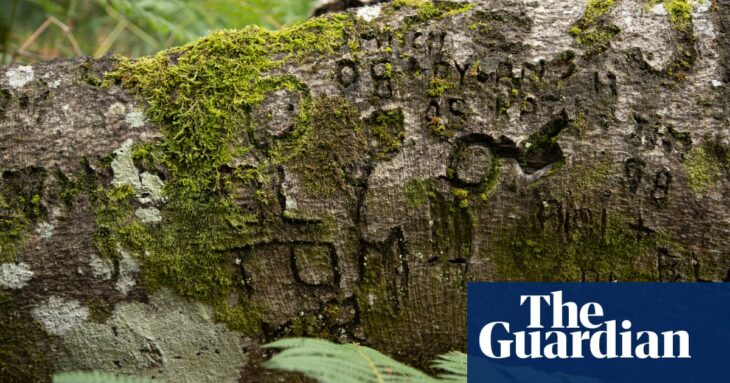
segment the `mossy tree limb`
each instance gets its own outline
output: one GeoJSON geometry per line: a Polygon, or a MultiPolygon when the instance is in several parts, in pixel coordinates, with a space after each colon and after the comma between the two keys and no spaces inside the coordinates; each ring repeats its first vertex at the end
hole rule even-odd
{"type": "Polygon", "coordinates": [[[254,28],[216,32],[194,43],[140,59],[65,60],[0,68],[0,302],[9,314],[0,315],[0,381],[44,380],[50,371],[101,366],[147,376],[171,377],[184,373],[169,352],[198,336],[213,351],[185,346],[183,355],[196,355],[203,369],[218,349],[227,361],[239,360],[220,380],[265,381],[258,344],[291,334],[363,342],[407,362],[424,364],[437,354],[464,347],[466,281],[524,280],[619,281],[625,280],[726,281],[730,267],[729,89],[726,70],[730,65],[730,7],[725,3],[614,1],[528,2],[407,0],[381,6],[375,19],[352,12],[317,18],[287,30],[272,32],[254,28]],[[178,313],[186,329],[155,328],[149,337],[140,326],[115,326],[133,319],[137,311],[148,317],[158,312],[178,313]],[[77,345],[116,337],[144,347],[119,351],[135,357],[118,359],[115,352],[80,353],[77,345]],[[154,342],[155,335],[177,333],[173,343],[154,342]],[[233,351],[247,344],[243,358],[233,351]]]}

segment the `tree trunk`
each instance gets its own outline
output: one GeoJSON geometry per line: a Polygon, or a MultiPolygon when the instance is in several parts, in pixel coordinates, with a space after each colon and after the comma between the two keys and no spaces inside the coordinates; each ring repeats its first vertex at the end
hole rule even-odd
{"type": "Polygon", "coordinates": [[[254,29],[218,32],[189,45],[135,61],[118,58],[62,60],[0,68],[0,381],[46,381],[55,370],[97,369],[183,382],[266,381],[259,344],[284,336],[314,336],[369,345],[419,367],[438,353],[465,347],[466,281],[728,281],[730,269],[730,3],[724,0],[702,2],[584,1],[580,0],[437,2],[404,1],[323,17],[278,33],[254,29]]]}

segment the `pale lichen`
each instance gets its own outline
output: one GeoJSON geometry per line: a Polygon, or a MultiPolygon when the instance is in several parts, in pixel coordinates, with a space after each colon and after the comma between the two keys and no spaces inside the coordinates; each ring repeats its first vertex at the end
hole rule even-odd
{"type": "Polygon", "coordinates": [[[163,201],[164,199],[162,195],[164,183],[159,176],[144,171],[140,176],[140,187],[138,191],[139,194],[138,199],[143,204],[163,201]]]}
{"type": "Polygon", "coordinates": [[[109,106],[109,107],[107,111],[108,114],[113,115],[121,115],[125,113],[126,111],[126,107],[123,103],[117,102],[116,102],[109,106]]]}
{"type": "Polygon", "coordinates": [[[34,79],[34,72],[32,66],[21,66],[16,67],[12,67],[7,70],[5,74],[9,85],[14,88],[19,88],[23,87],[34,79]]]}
{"type": "Polygon", "coordinates": [[[119,270],[115,288],[123,294],[128,294],[131,289],[137,284],[137,275],[139,272],[139,267],[136,261],[124,250],[120,250],[121,258],[119,261],[119,270]]]}
{"type": "Polygon", "coordinates": [[[358,8],[357,16],[367,22],[371,21],[377,18],[380,14],[382,9],[381,5],[374,5],[358,8]]]}
{"type": "Polygon", "coordinates": [[[63,335],[74,327],[79,325],[86,321],[89,315],[89,309],[81,305],[79,301],[74,299],[69,300],[58,296],[52,296],[32,309],[32,315],[35,320],[42,324],[45,329],[51,334],[56,335],[63,335]]]}
{"type": "Polygon", "coordinates": [[[113,271],[113,266],[109,259],[101,258],[93,254],[89,261],[89,265],[91,269],[93,276],[101,280],[107,280],[111,279],[113,271]]]}
{"type": "Polygon", "coordinates": [[[11,289],[20,289],[27,285],[34,275],[29,264],[21,262],[22,263],[4,263],[0,264],[0,287],[11,289]]]}
{"type": "Polygon", "coordinates": [[[133,111],[125,115],[125,121],[130,127],[135,128],[139,128],[143,126],[144,126],[146,119],[143,113],[139,111],[133,111]]]}
{"type": "Polygon", "coordinates": [[[138,171],[133,163],[131,149],[132,149],[133,141],[129,139],[123,143],[121,147],[114,152],[114,158],[112,161],[111,165],[114,175],[112,182],[114,186],[130,185],[137,189],[141,188],[141,183],[139,177],[138,171]]]}
{"type": "Polygon", "coordinates": [[[208,305],[186,301],[165,288],[150,296],[149,303],[125,302],[117,305],[104,323],[87,322],[65,333],[62,337],[63,344],[69,352],[60,363],[63,370],[98,369],[111,372],[131,374],[157,379],[168,382],[237,382],[240,376],[240,368],[248,361],[243,349],[249,342],[238,333],[227,330],[222,324],[213,323],[213,309],[208,305]]]}
{"type": "Polygon", "coordinates": [[[155,208],[139,208],[135,210],[135,215],[139,218],[142,223],[156,223],[161,221],[162,217],[159,210],[155,208]]]}
{"type": "Polygon", "coordinates": [[[43,239],[47,239],[52,237],[55,227],[52,223],[46,222],[39,222],[36,227],[36,233],[43,239]]]}

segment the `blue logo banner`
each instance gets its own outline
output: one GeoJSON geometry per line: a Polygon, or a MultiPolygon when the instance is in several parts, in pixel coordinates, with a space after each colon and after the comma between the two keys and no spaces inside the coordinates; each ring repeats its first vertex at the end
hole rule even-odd
{"type": "Polygon", "coordinates": [[[730,382],[730,284],[716,283],[497,283],[469,283],[467,294],[467,323],[468,383],[569,383],[692,382],[730,382]]]}

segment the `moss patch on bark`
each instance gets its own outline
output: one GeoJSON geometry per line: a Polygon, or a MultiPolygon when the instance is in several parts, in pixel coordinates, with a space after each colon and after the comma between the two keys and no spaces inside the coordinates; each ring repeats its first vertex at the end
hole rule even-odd
{"type": "MultiPolygon", "coordinates": [[[[234,163],[253,148],[244,138],[251,122],[251,108],[263,101],[268,94],[280,89],[291,91],[302,89],[302,84],[291,76],[270,73],[290,62],[314,58],[319,54],[331,54],[347,43],[347,34],[355,28],[351,14],[337,14],[314,19],[293,27],[275,32],[254,27],[216,32],[196,42],[136,60],[119,59],[117,69],[107,75],[106,83],[117,83],[138,93],[148,104],[147,117],[160,126],[163,135],[162,142],[133,147],[131,154],[137,165],[151,169],[161,167],[170,173],[162,192],[168,202],[160,208],[162,219],[159,223],[143,224],[134,215],[134,191],[124,186],[96,192],[98,235],[97,244],[104,254],[114,257],[119,246],[136,256],[142,268],[143,282],[150,288],[170,286],[183,296],[203,300],[215,306],[217,318],[240,330],[258,333],[260,322],[256,309],[239,293],[236,304],[230,305],[229,294],[243,287],[236,281],[241,278],[230,255],[230,250],[252,244],[268,227],[251,227],[258,217],[235,202],[234,191],[242,187],[257,187],[266,182],[264,169],[282,162],[308,159],[289,154],[280,156],[272,155],[261,164],[234,163]]],[[[309,103],[303,110],[295,136],[301,155],[328,154],[331,148],[320,145],[322,119],[338,120],[343,114],[352,115],[352,107],[334,108],[322,101],[309,103]]],[[[327,159],[322,159],[311,171],[340,171],[320,165],[327,159]]],[[[353,144],[365,140],[355,137],[353,144]]],[[[340,166],[349,160],[343,157],[340,166]]],[[[352,151],[360,150],[356,144],[352,151]]]]}
{"type": "Polygon", "coordinates": [[[26,243],[29,237],[32,224],[38,221],[45,213],[42,203],[43,184],[47,175],[44,169],[37,168],[29,168],[20,170],[3,172],[0,182],[0,263],[15,262],[18,253],[26,243]]]}
{"type": "Polygon", "coordinates": [[[583,15],[568,31],[575,39],[578,44],[590,49],[593,53],[599,53],[606,50],[611,39],[620,32],[620,29],[614,25],[610,25],[605,22],[604,15],[615,6],[615,0],[589,0],[586,6],[586,9],[583,15]]]}
{"type": "Polygon", "coordinates": [[[730,148],[716,142],[706,141],[703,145],[692,148],[685,158],[684,166],[688,179],[688,184],[691,190],[696,193],[704,193],[714,186],[730,169],[730,148]]]}
{"type": "Polygon", "coordinates": [[[659,277],[656,268],[657,247],[680,248],[662,233],[643,233],[632,230],[628,218],[606,212],[606,216],[599,222],[574,222],[570,229],[566,231],[564,226],[544,225],[535,217],[523,217],[523,221],[515,228],[502,234],[496,242],[494,253],[494,260],[501,275],[512,280],[530,281],[655,281],[659,277]]]}
{"type": "Polygon", "coordinates": [[[0,381],[7,382],[44,382],[49,381],[55,365],[48,350],[57,347],[56,340],[45,332],[41,326],[31,316],[27,309],[20,306],[15,298],[8,293],[0,291],[0,346],[0,381]]]}

